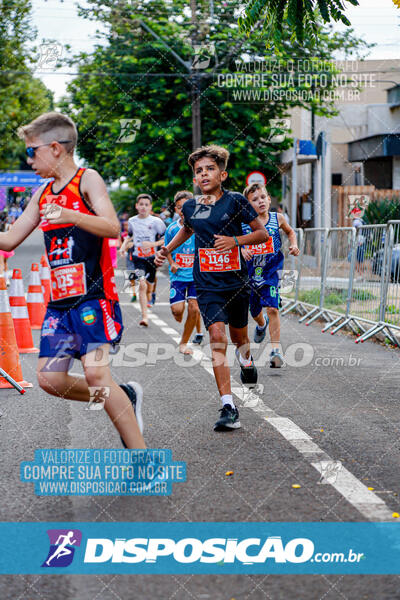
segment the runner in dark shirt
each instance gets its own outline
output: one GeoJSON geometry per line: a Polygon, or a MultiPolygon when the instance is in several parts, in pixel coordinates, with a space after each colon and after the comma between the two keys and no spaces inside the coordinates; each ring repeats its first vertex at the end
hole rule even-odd
{"type": "Polygon", "coordinates": [[[250,353],[248,333],[249,286],[247,268],[240,252],[240,246],[247,244],[258,244],[268,240],[268,234],[249,203],[241,194],[224,190],[221,186],[228,176],[226,169],[229,153],[226,149],[216,146],[205,146],[190,154],[188,161],[193,170],[196,183],[203,194],[185,202],[183,209],[184,226],[168,245],[157,253],[155,262],[159,267],[170,252],[183,243],[194,233],[195,237],[195,258],[193,272],[199,306],[205,326],[209,330],[214,373],[222,404],[221,415],[214,427],[217,432],[240,428],[239,414],[232,398],[229,367],[225,361],[228,342],[225,325],[229,325],[230,337],[235,346],[241,370],[241,379],[244,384],[255,385],[257,381],[257,371],[250,353]],[[242,236],[242,222],[250,225],[253,232],[242,236]]]}

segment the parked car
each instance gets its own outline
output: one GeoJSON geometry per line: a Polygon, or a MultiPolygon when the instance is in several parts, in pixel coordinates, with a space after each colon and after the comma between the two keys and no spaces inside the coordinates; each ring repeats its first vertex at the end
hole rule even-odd
{"type": "MultiPolygon", "coordinates": [[[[393,247],[390,276],[390,282],[400,283],[400,244],[395,244],[393,247]]],[[[374,253],[372,260],[372,272],[377,275],[381,275],[382,270],[382,266],[384,254],[384,250],[383,248],[374,253]]]]}

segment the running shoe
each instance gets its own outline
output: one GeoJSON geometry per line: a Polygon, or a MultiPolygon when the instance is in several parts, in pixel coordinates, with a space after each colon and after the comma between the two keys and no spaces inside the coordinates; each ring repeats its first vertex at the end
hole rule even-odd
{"type": "Polygon", "coordinates": [[[192,342],[194,344],[198,344],[199,346],[202,342],[204,337],[204,334],[200,333],[197,333],[193,339],[192,342]]]}
{"type": "MultiPolygon", "coordinates": [[[[140,432],[143,433],[143,421],[141,411],[142,407],[143,395],[143,390],[142,386],[138,383],[134,381],[131,381],[126,384],[121,384],[120,386],[122,390],[126,393],[133,407],[138,425],[140,432]]],[[[126,445],[121,436],[121,442],[126,449],[126,445]]]]}
{"type": "Polygon", "coordinates": [[[214,426],[214,431],[225,431],[240,428],[241,426],[239,419],[239,413],[237,408],[232,408],[232,406],[226,403],[221,410],[220,408],[220,417],[214,426]]]}
{"type": "Polygon", "coordinates": [[[283,358],[281,354],[278,349],[275,349],[271,351],[270,356],[270,368],[280,368],[283,366],[284,362],[283,358]]]}
{"type": "Polygon", "coordinates": [[[257,343],[261,343],[265,338],[267,327],[269,323],[269,319],[266,315],[265,318],[265,325],[263,328],[259,328],[259,326],[257,325],[254,332],[254,342],[257,343]]]}
{"type": "Polygon", "coordinates": [[[133,294],[131,299],[130,302],[135,302],[137,301],[137,297],[136,294],[133,294]]]}
{"type": "Polygon", "coordinates": [[[253,386],[257,385],[257,370],[254,364],[253,358],[251,358],[245,366],[241,364],[239,356],[239,352],[236,348],[236,356],[239,362],[241,370],[240,377],[241,381],[244,385],[253,386]]]}

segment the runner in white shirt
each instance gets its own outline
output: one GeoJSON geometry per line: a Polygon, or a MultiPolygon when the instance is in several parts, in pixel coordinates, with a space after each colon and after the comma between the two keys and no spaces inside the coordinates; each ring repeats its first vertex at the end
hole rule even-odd
{"type": "Polygon", "coordinates": [[[128,252],[129,260],[130,280],[134,283],[137,278],[139,281],[139,299],[141,308],[142,316],[141,320],[139,324],[148,327],[148,315],[147,298],[148,292],[152,291],[156,273],[156,269],[154,263],[155,253],[158,247],[163,244],[163,235],[166,229],[165,225],[161,219],[150,214],[152,207],[152,197],[148,194],[139,194],[137,201],[135,206],[138,214],[128,220],[128,235],[121,247],[121,254],[124,254],[127,248],[129,248],[128,252]]]}

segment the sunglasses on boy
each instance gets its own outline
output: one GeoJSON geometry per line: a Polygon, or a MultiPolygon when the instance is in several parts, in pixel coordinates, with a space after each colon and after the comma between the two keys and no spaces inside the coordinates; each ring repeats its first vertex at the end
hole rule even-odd
{"type": "MultiPolygon", "coordinates": [[[[25,151],[27,156],[31,158],[34,158],[36,150],[41,147],[50,145],[54,142],[50,142],[52,143],[42,144],[37,146],[33,146],[27,147],[25,151]]],[[[64,140],[62,141],[54,140],[61,144],[70,143],[70,141],[68,140],[64,140]]]]}

